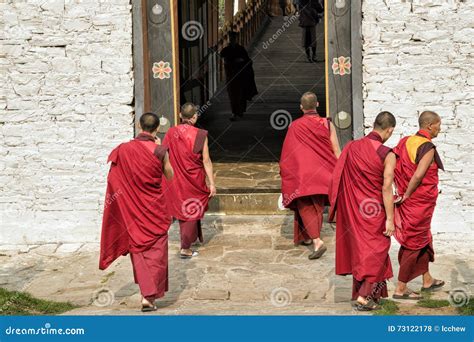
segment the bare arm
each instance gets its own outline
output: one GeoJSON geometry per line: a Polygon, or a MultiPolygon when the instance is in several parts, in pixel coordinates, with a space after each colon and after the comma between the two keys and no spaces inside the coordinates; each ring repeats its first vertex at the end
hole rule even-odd
{"type": "Polygon", "coordinates": [[[215,196],[216,192],[215,182],[214,178],[212,160],[211,162],[208,145],[208,141],[207,136],[204,143],[202,154],[204,167],[209,183],[210,193],[209,197],[211,197],[215,196]]]}
{"type": "Polygon", "coordinates": [[[170,180],[173,178],[174,174],[174,172],[170,162],[168,152],[166,152],[164,157],[163,160],[163,167],[162,165],[164,176],[165,174],[166,179],[170,180]]]}
{"type": "Polygon", "coordinates": [[[386,157],[384,163],[383,187],[382,190],[383,196],[383,200],[386,216],[386,227],[384,235],[388,236],[392,236],[395,228],[394,225],[394,200],[392,191],[392,187],[394,178],[394,172],[396,164],[396,157],[394,153],[390,152],[386,157]]]}
{"type": "Polygon", "coordinates": [[[341,153],[339,142],[337,136],[335,127],[333,123],[331,122],[329,122],[330,126],[330,139],[332,146],[333,151],[338,159],[341,153]]]}
{"type": "Polygon", "coordinates": [[[403,197],[403,199],[409,198],[417,188],[421,182],[425,175],[428,169],[433,161],[435,152],[434,148],[433,148],[423,156],[419,163],[415,172],[410,181],[403,197]]]}

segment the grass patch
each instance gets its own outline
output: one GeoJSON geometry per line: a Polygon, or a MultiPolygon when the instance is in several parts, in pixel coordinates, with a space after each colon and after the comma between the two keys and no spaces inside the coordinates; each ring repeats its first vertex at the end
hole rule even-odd
{"type": "Polygon", "coordinates": [[[417,302],[419,303],[415,304],[420,307],[427,308],[439,308],[446,307],[450,306],[450,302],[447,300],[432,299],[428,298],[424,298],[417,302]]]}
{"type": "Polygon", "coordinates": [[[36,298],[25,292],[10,291],[2,288],[0,288],[0,315],[52,315],[64,313],[77,307],[77,306],[70,303],[49,301],[36,298]]]}
{"type": "Polygon", "coordinates": [[[387,299],[382,299],[380,303],[382,309],[374,311],[373,310],[374,315],[396,315],[399,310],[398,304],[395,301],[387,299]]]}
{"type": "Polygon", "coordinates": [[[469,302],[465,305],[457,308],[458,313],[461,315],[466,315],[473,316],[474,314],[474,297],[470,297],[469,302]]]}

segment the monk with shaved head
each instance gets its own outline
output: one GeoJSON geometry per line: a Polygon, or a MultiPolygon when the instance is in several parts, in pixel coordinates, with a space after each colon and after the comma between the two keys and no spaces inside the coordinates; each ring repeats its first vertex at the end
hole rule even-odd
{"type": "Polygon", "coordinates": [[[158,310],[154,303],[156,299],[164,296],[168,288],[168,230],[171,223],[171,218],[167,212],[166,201],[162,186],[163,178],[171,179],[173,175],[173,170],[169,161],[168,149],[160,144],[157,134],[159,130],[159,117],[153,113],[145,113],[140,117],[139,126],[141,131],[135,139],[121,144],[112,151],[107,160],[111,163],[107,181],[107,189],[103,217],[99,266],[100,270],[106,270],[119,256],[130,254],[133,268],[134,280],[139,286],[142,297],[142,312],[158,310]]]}
{"type": "Polygon", "coordinates": [[[182,105],[180,113],[181,124],[169,129],[163,141],[163,145],[169,147],[170,160],[174,170],[174,178],[164,183],[165,193],[170,214],[179,221],[181,241],[180,257],[185,260],[198,255],[197,251],[191,249],[192,244],[198,239],[203,243],[203,236],[201,226],[201,220],[208,208],[209,199],[216,194],[216,190],[211,159],[209,153],[207,131],[195,127],[198,117],[197,106],[189,102],[182,105]]]}
{"type": "Polygon", "coordinates": [[[361,311],[372,311],[380,308],[379,301],[380,297],[388,297],[386,281],[393,276],[389,252],[391,242],[390,237],[394,231],[394,202],[392,189],[396,157],[389,147],[383,145],[393,133],[396,123],[395,117],[390,113],[385,111],[378,114],[374,123],[374,129],[364,138],[350,142],[346,145],[335,167],[330,190],[330,198],[331,204],[330,221],[336,214],[336,275],[353,275],[353,289],[352,298],[355,302],[354,307],[361,311]]]}
{"type": "Polygon", "coordinates": [[[395,182],[398,188],[400,199],[395,211],[395,221],[396,229],[395,236],[401,245],[398,257],[400,265],[397,285],[393,298],[400,299],[416,300],[421,299],[420,293],[408,289],[407,283],[421,275],[423,279],[422,291],[433,291],[445,285],[444,281],[433,278],[429,271],[429,262],[434,262],[434,253],[431,230],[431,222],[438,194],[438,169],[444,170],[440,157],[432,140],[437,137],[440,131],[441,119],[437,113],[430,111],[424,111],[419,117],[419,130],[416,134],[402,139],[394,150],[398,157],[395,173],[395,182]]]}
{"type": "Polygon", "coordinates": [[[327,249],[320,235],[323,221],[323,214],[324,206],[328,204],[328,189],[334,167],[340,152],[339,145],[334,125],[326,118],[320,117],[317,111],[318,103],[316,94],[307,91],[301,98],[300,108],[304,113],[302,117],[292,122],[285,137],[280,160],[280,172],[282,183],[283,206],[294,211],[295,215],[294,224],[294,244],[313,245],[313,251],[309,256],[310,260],[321,258],[327,249]]]}

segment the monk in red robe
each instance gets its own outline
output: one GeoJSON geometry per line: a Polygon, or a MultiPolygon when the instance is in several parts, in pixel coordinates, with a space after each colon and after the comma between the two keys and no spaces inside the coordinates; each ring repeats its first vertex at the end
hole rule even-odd
{"type": "Polygon", "coordinates": [[[422,291],[432,291],[445,285],[445,281],[434,279],[429,272],[429,262],[434,262],[434,253],[431,230],[431,222],[438,194],[438,169],[444,170],[441,160],[432,139],[437,137],[441,128],[441,119],[438,114],[427,110],[419,116],[419,131],[414,135],[402,139],[394,150],[398,157],[395,173],[395,180],[401,200],[396,207],[395,216],[396,231],[395,236],[401,245],[398,257],[400,266],[397,286],[394,293],[393,298],[419,300],[421,296],[407,287],[407,283],[422,274],[423,280],[422,291]]]}
{"type": "Polygon", "coordinates": [[[160,145],[156,138],[159,126],[159,118],[154,113],[146,113],[140,117],[140,125],[142,132],[132,141],[121,144],[110,153],[108,160],[111,164],[108,180],[103,218],[99,267],[103,271],[118,257],[130,253],[135,281],[139,286],[142,296],[142,311],[153,311],[157,309],[153,302],[158,298],[163,297],[168,288],[168,230],[172,219],[168,214],[161,184],[163,174],[170,180],[173,176],[173,171],[168,157],[167,148],[160,145]]]}
{"type": "Polygon", "coordinates": [[[327,249],[320,237],[323,219],[323,210],[325,205],[329,203],[328,198],[328,189],[334,167],[340,153],[340,149],[334,125],[326,118],[320,117],[317,111],[319,104],[314,93],[308,92],[302,95],[300,108],[305,115],[291,123],[284,141],[280,162],[280,172],[282,183],[283,206],[294,211],[294,244],[313,245],[314,251],[309,255],[309,259],[319,259],[327,249]]]}
{"type": "Polygon", "coordinates": [[[330,214],[330,221],[336,216],[336,274],[341,275],[352,274],[353,278],[352,300],[355,300],[355,308],[361,311],[369,311],[379,309],[379,298],[388,296],[386,281],[393,276],[392,268],[389,256],[390,238],[394,231],[394,201],[392,188],[396,158],[391,149],[383,145],[391,136],[396,124],[395,116],[388,112],[382,112],[377,115],[372,132],[362,139],[350,142],[346,145],[336,165],[330,190],[331,209],[330,214]]]}
{"type": "Polygon", "coordinates": [[[174,176],[172,180],[165,182],[168,207],[171,215],[179,221],[181,240],[181,258],[186,259],[198,255],[197,251],[191,250],[191,246],[198,238],[202,243],[203,239],[201,225],[201,220],[208,207],[208,200],[216,194],[216,190],[213,172],[213,168],[209,153],[207,131],[194,127],[198,117],[196,105],[186,102],[181,108],[180,116],[182,123],[177,126],[170,128],[165,137],[163,144],[169,148],[170,160],[174,170],[174,176]],[[206,175],[208,180],[209,185],[206,184],[206,175]]]}

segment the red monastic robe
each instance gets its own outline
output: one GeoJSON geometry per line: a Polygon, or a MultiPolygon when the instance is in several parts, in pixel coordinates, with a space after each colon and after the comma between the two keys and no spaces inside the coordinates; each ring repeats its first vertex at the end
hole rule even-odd
{"type": "Polygon", "coordinates": [[[282,185],[283,205],[287,208],[296,209],[295,199],[302,197],[314,195],[328,195],[328,189],[332,173],[337,160],[332,148],[330,137],[329,119],[319,117],[315,111],[313,112],[308,112],[300,118],[291,123],[285,138],[282,150],[280,162],[280,173],[282,181],[282,185]]]}
{"type": "Polygon", "coordinates": [[[390,149],[383,145],[380,135],[375,132],[372,132],[364,138],[350,142],[344,148],[335,168],[330,191],[331,210],[330,215],[330,221],[336,213],[336,274],[341,275],[351,274],[357,282],[366,281],[370,283],[376,283],[383,282],[393,276],[392,268],[389,255],[390,243],[390,238],[384,235],[386,218],[382,194],[384,165],[384,161],[390,149]]]}
{"type": "MultiPolygon", "coordinates": [[[[435,156],[422,181],[413,194],[400,205],[395,206],[395,237],[401,245],[398,257],[400,265],[398,280],[406,283],[428,271],[428,263],[434,261],[434,253],[431,230],[431,222],[438,194],[438,169],[444,169],[439,155],[435,149],[435,156]]],[[[402,139],[394,149],[398,157],[395,173],[395,181],[400,197],[404,194],[412,177],[416,170],[419,162],[426,153],[435,147],[428,132],[421,130],[416,134],[402,139]]]]}
{"type": "Polygon", "coordinates": [[[167,149],[156,145],[152,136],[142,133],[136,139],[120,145],[111,152],[108,159],[111,164],[108,179],[103,219],[99,268],[104,270],[116,259],[121,255],[131,254],[135,277],[144,296],[151,299],[162,296],[167,289],[168,283],[168,260],[167,256],[168,240],[167,232],[171,223],[171,218],[168,213],[161,185],[162,177],[162,161],[167,149]]]}
{"type": "MultiPolygon", "coordinates": [[[[396,207],[396,214],[395,219],[396,228],[395,237],[403,247],[412,250],[418,250],[424,248],[432,242],[431,227],[431,222],[438,195],[438,168],[445,170],[436,150],[435,152],[435,159],[427,171],[421,183],[411,196],[400,205],[396,207]]],[[[398,189],[399,195],[403,196],[413,175],[417,169],[418,163],[424,155],[424,154],[436,146],[431,142],[430,133],[420,130],[417,134],[412,136],[403,138],[393,150],[398,155],[397,165],[395,171],[395,182],[398,189]]]]}
{"type": "Polygon", "coordinates": [[[206,183],[206,174],[204,168],[202,156],[202,152],[205,140],[207,136],[207,131],[200,129],[188,124],[180,124],[180,125],[170,128],[164,139],[163,144],[169,148],[170,161],[174,171],[174,176],[171,181],[165,180],[165,189],[169,212],[174,217],[181,221],[196,221],[201,219],[208,208],[208,204],[210,191],[206,183]]]}

